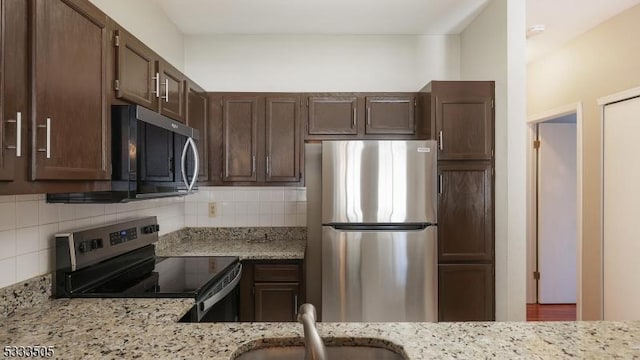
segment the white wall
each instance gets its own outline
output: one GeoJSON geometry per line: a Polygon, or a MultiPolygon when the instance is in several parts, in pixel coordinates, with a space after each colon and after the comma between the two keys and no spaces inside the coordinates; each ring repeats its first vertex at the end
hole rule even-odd
{"type": "Polygon", "coordinates": [[[525,285],[526,255],[525,181],[526,169],[525,147],[526,141],[526,69],[525,12],[524,2],[501,0],[495,0],[462,32],[460,41],[461,73],[461,80],[496,80],[495,133],[495,242],[496,280],[496,320],[526,320],[526,289],[525,285]]]}
{"type": "Polygon", "coordinates": [[[0,196],[0,288],[11,285],[54,270],[55,262],[55,246],[54,237],[56,233],[104,224],[141,216],[157,216],[161,235],[182,228],[184,224],[184,198],[172,198],[142,201],[125,204],[46,204],[44,193],[34,195],[0,196]]]}
{"type": "Polygon", "coordinates": [[[184,36],[177,27],[169,18],[156,0],[89,0],[93,3],[110,17],[138,38],[174,66],[180,70],[184,70],[184,36]]]}
{"type": "Polygon", "coordinates": [[[185,40],[185,72],[208,91],[266,91],[316,92],[323,91],[416,91],[432,80],[457,80],[459,76],[459,36],[368,36],[346,35],[342,36],[320,35],[221,35],[217,36],[187,36],[185,40]]]}
{"type": "Polygon", "coordinates": [[[272,226],[276,227],[289,226],[306,226],[306,189],[290,187],[200,187],[198,193],[186,197],[185,205],[185,226],[196,227],[251,227],[272,226]],[[215,202],[217,206],[217,214],[213,218],[208,216],[208,208],[209,202],[215,202]]]}

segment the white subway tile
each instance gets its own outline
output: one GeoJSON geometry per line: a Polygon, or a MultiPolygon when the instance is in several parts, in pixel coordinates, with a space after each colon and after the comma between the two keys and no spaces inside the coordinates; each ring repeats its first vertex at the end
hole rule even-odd
{"type": "MultiPolygon", "coordinates": [[[[197,203],[192,203],[192,206],[195,207],[195,211],[196,209],[195,215],[202,216],[208,216],[208,203],[206,202],[199,202],[197,203]]],[[[217,210],[220,211],[220,209],[217,210]]]]}
{"type": "Polygon", "coordinates": [[[56,223],[60,221],[59,210],[60,207],[59,204],[55,204],[47,203],[41,200],[38,205],[38,220],[40,225],[56,223]]]}
{"type": "Polygon", "coordinates": [[[59,230],[59,226],[58,222],[53,224],[41,225],[38,227],[39,237],[39,250],[44,250],[50,248],[55,248],[55,236],[59,230]]]}
{"type": "Polygon", "coordinates": [[[218,219],[216,218],[210,218],[207,216],[197,216],[197,226],[200,227],[204,227],[213,226],[214,219],[218,219]]]}
{"type": "Polygon", "coordinates": [[[236,202],[244,202],[251,201],[250,196],[251,192],[247,190],[244,190],[244,188],[239,188],[233,191],[234,196],[233,201],[236,202]]]}
{"type": "Polygon", "coordinates": [[[297,198],[297,190],[295,189],[285,189],[284,192],[284,201],[287,202],[295,202],[297,198]]]}
{"type": "Polygon", "coordinates": [[[104,218],[105,224],[112,224],[117,222],[117,214],[108,214],[107,216],[106,214],[104,218]]]}
{"type": "Polygon", "coordinates": [[[16,215],[16,228],[28,227],[38,225],[38,201],[24,201],[22,202],[16,202],[15,217],[16,215]]]}
{"type": "Polygon", "coordinates": [[[51,272],[55,270],[55,248],[48,249],[42,250],[38,252],[39,262],[39,274],[45,274],[51,272]]]}
{"type": "Polygon", "coordinates": [[[0,203],[15,203],[16,201],[16,196],[14,195],[3,195],[1,196],[0,197],[0,203]]]}
{"type": "Polygon", "coordinates": [[[270,200],[274,202],[283,202],[284,200],[284,191],[282,188],[278,189],[277,188],[275,189],[271,189],[270,192],[271,199],[270,200]]]}
{"type": "Polygon", "coordinates": [[[196,227],[197,225],[197,216],[195,215],[186,215],[184,225],[188,227],[196,227]]]}
{"type": "Polygon", "coordinates": [[[299,214],[305,214],[306,216],[307,208],[307,203],[305,202],[298,202],[296,205],[296,213],[299,214]]]}
{"type": "Polygon", "coordinates": [[[221,220],[221,224],[217,226],[226,227],[235,227],[236,225],[236,223],[235,214],[225,214],[220,218],[221,220]]]}
{"type": "Polygon", "coordinates": [[[26,194],[24,195],[16,195],[16,202],[33,201],[39,201],[38,194],[26,194]]]}
{"type": "Polygon", "coordinates": [[[260,222],[260,217],[261,216],[253,214],[255,215],[247,215],[246,218],[246,222],[248,227],[255,227],[259,226],[260,222]]]}
{"type": "Polygon", "coordinates": [[[116,214],[118,211],[118,204],[105,204],[105,208],[104,211],[105,215],[109,215],[116,214]]]}
{"type": "Polygon", "coordinates": [[[296,214],[297,212],[297,203],[295,202],[285,202],[284,205],[284,214],[296,214]]]}
{"type": "Polygon", "coordinates": [[[273,214],[272,217],[272,226],[285,226],[285,215],[281,214],[273,214]]]}
{"type": "Polygon", "coordinates": [[[259,205],[259,214],[263,215],[264,214],[271,214],[271,202],[267,202],[269,201],[265,202],[260,202],[259,205]]]}
{"type": "Polygon", "coordinates": [[[235,211],[236,215],[246,215],[249,213],[249,209],[248,204],[250,203],[244,202],[239,202],[235,203],[235,211]]]}
{"type": "Polygon", "coordinates": [[[297,214],[296,217],[296,226],[306,226],[306,222],[307,218],[306,214],[297,214]]]}
{"type": "Polygon", "coordinates": [[[11,257],[6,259],[0,260],[0,288],[11,285],[16,283],[16,257],[11,257]]]}
{"type": "Polygon", "coordinates": [[[273,201],[275,202],[271,202],[271,213],[274,214],[278,214],[280,215],[285,213],[285,207],[284,202],[279,201],[277,202],[273,201]]]}
{"type": "Polygon", "coordinates": [[[21,228],[16,231],[16,254],[21,255],[37,251],[39,250],[40,243],[39,226],[32,226],[34,227],[21,228]]]}
{"type": "Polygon", "coordinates": [[[298,189],[297,192],[297,201],[302,202],[307,202],[306,189],[298,189]]]}
{"type": "Polygon", "coordinates": [[[184,209],[185,215],[197,215],[198,211],[197,210],[197,203],[186,202],[184,205],[184,209]]]}
{"type": "Polygon", "coordinates": [[[4,258],[14,257],[16,254],[16,230],[7,230],[0,232],[0,259],[6,259],[4,258]]]}
{"type": "Polygon", "coordinates": [[[59,228],[58,233],[68,233],[75,230],[76,229],[76,225],[74,220],[69,220],[71,221],[63,221],[59,223],[59,228]]]}
{"type": "Polygon", "coordinates": [[[75,219],[75,209],[76,205],[74,204],[59,204],[59,214],[60,220],[61,222],[73,220],[75,219]]]}
{"type": "Polygon", "coordinates": [[[270,226],[272,225],[271,218],[271,214],[261,214],[259,217],[259,226],[270,226]]]}
{"type": "Polygon", "coordinates": [[[250,226],[248,220],[248,215],[246,214],[236,214],[235,217],[235,225],[239,227],[245,227],[250,226]]]}
{"type": "Polygon", "coordinates": [[[215,201],[229,202],[234,200],[233,199],[234,195],[234,191],[231,189],[216,189],[214,197],[215,201]]]}
{"type": "Polygon", "coordinates": [[[286,215],[285,216],[285,221],[284,225],[290,227],[296,226],[297,222],[297,216],[294,214],[288,214],[286,215]]]}
{"type": "Polygon", "coordinates": [[[220,207],[221,211],[221,213],[223,216],[230,215],[235,215],[236,211],[236,208],[235,203],[231,202],[222,202],[220,207]]]}
{"type": "Polygon", "coordinates": [[[267,189],[263,189],[265,190],[259,190],[259,195],[258,200],[261,202],[270,202],[271,200],[271,190],[267,189]]]}
{"type": "Polygon", "coordinates": [[[100,216],[105,214],[105,204],[78,204],[75,208],[75,219],[89,218],[91,217],[100,216]]]}
{"type": "Polygon", "coordinates": [[[15,229],[16,225],[16,205],[15,201],[10,203],[0,203],[0,231],[4,230],[15,229]]]}
{"type": "Polygon", "coordinates": [[[31,278],[36,276],[40,274],[39,253],[36,251],[28,254],[20,255],[16,257],[16,282],[20,282],[31,278]]]}
{"type": "Polygon", "coordinates": [[[247,214],[252,215],[259,214],[260,212],[260,204],[262,203],[256,202],[248,202],[247,205],[247,214]]]}

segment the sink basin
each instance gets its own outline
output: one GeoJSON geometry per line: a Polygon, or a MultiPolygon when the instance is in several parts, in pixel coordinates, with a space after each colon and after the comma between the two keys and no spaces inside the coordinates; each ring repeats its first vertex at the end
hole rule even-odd
{"type": "MultiPolygon", "coordinates": [[[[406,358],[400,354],[384,348],[364,346],[327,346],[326,349],[328,359],[333,360],[368,360],[372,359],[381,360],[403,360],[406,358]]],[[[282,346],[280,347],[274,346],[247,351],[234,359],[239,360],[304,360],[305,352],[303,346],[282,346]]]]}

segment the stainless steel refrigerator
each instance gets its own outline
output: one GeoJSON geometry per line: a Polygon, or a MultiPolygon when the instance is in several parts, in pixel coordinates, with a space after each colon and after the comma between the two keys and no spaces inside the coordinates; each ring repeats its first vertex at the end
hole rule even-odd
{"type": "Polygon", "coordinates": [[[322,321],[373,322],[424,322],[437,321],[437,226],[436,210],[437,204],[436,141],[324,141],[322,147],[322,321]]]}

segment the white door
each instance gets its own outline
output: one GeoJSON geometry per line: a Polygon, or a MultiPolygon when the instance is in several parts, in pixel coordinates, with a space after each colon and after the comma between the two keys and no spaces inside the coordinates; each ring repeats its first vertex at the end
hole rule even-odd
{"type": "Polygon", "coordinates": [[[603,266],[604,286],[603,290],[604,320],[640,320],[640,258],[640,143],[637,138],[640,133],[640,99],[636,98],[605,106],[604,112],[603,179],[603,266]]]}
{"type": "Polygon", "coordinates": [[[538,302],[544,304],[576,303],[576,286],[577,280],[576,257],[576,211],[577,201],[576,178],[576,123],[540,123],[539,128],[539,137],[540,143],[538,169],[538,269],[540,273],[540,279],[538,285],[538,302]]]}

